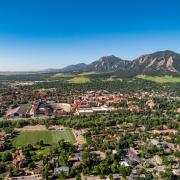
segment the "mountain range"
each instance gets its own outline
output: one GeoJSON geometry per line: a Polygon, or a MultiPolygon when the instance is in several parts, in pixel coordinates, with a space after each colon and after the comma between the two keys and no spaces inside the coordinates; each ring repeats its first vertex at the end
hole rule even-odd
{"type": "Polygon", "coordinates": [[[89,64],[82,63],[68,66],[59,70],[61,72],[70,72],[74,71],[83,72],[93,71],[106,72],[113,72],[116,74],[128,76],[132,76],[140,74],[151,75],[180,75],[180,54],[177,53],[169,50],[164,50],[166,51],[160,51],[150,54],[146,54],[139,57],[133,60],[125,60],[120,58],[113,55],[109,56],[104,56],[97,60],[89,64]]]}
{"type": "Polygon", "coordinates": [[[81,63],[73,65],[70,65],[60,69],[60,68],[55,69],[51,68],[42,70],[41,71],[19,72],[4,72],[0,72],[0,75],[27,74],[48,73],[70,72],[80,73],[81,72],[93,72],[91,71],[107,73],[112,75],[119,76],[127,77],[131,77],[142,74],[145,75],[158,76],[169,75],[176,76],[180,76],[180,54],[177,53],[169,50],[164,50],[166,51],[160,51],[149,54],[146,54],[142,55],[135,59],[131,60],[127,60],[117,57],[113,55],[108,56],[104,56],[97,60],[96,60],[89,64],[81,63]]]}

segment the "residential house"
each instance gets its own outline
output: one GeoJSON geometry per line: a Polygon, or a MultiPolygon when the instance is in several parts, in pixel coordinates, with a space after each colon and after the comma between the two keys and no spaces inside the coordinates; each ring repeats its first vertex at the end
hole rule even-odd
{"type": "Polygon", "coordinates": [[[134,161],[140,164],[141,162],[140,158],[139,157],[139,152],[133,148],[131,147],[130,147],[127,152],[127,157],[133,162],[134,161]]]}
{"type": "Polygon", "coordinates": [[[123,160],[119,162],[120,165],[125,167],[129,167],[130,165],[129,161],[125,160],[123,160]]]}
{"type": "Polygon", "coordinates": [[[28,162],[28,161],[24,152],[22,151],[24,150],[16,150],[15,153],[12,154],[12,159],[13,159],[12,163],[13,167],[18,168],[23,168],[28,162]]]}
{"type": "Polygon", "coordinates": [[[158,105],[151,100],[149,101],[147,101],[146,104],[150,109],[152,109],[156,107],[158,105]]]}
{"type": "Polygon", "coordinates": [[[17,107],[13,109],[9,109],[6,115],[7,118],[16,118],[14,117],[20,118],[24,118],[31,117],[30,111],[25,107],[24,106],[21,106],[17,107]]]}
{"type": "Polygon", "coordinates": [[[54,168],[54,174],[58,174],[62,172],[68,175],[69,173],[69,167],[65,166],[61,166],[63,167],[58,167],[54,168]]]}

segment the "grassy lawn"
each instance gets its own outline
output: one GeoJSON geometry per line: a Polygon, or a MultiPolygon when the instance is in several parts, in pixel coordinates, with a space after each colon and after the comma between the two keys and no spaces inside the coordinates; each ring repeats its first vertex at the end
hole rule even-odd
{"type": "Polygon", "coordinates": [[[91,82],[90,78],[81,76],[76,76],[78,77],[75,77],[67,81],[70,83],[80,84],[87,83],[91,82]]]}
{"type": "Polygon", "coordinates": [[[167,76],[149,76],[143,75],[139,75],[136,77],[143,79],[153,81],[159,83],[180,83],[180,77],[176,77],[165,75],[167,76]]]}
{"type": "Polygon", "coordinates": [[[71,130],[69,129],[65,129],[67,130],[59,131],[34,131],[20,132],[20,134],[16,136],[14,140],[13,141],[13,146],[17,147],[18,146],[23,146],[29,144],[36,144],[38,141],[43,140],[45,144],[51,144],[49,145],[56,144],[59,140],[64,139],[66,141],[73,143],[75,143],[75,138],[71,130]]]}
{"type": "Polygon", "coordinates": [[[44,147],[40,150],[37,150],[33,151],[37,154],[36,155],[42,154],[43,155],[48,155],[50,151],[50,147],[46,146],[48,147],[44,147]]]}

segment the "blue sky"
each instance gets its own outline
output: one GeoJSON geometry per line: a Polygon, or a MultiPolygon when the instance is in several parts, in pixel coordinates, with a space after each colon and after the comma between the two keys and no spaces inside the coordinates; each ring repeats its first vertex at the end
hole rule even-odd
{"type": "Polygon", "coordinates": [[[82,62],[90,63],[102,56],[114,54],[125,59],[133,59],[142,54],[149,53],[156,51],[169,49],[180,53],[180,0],[0,0],[0,71],[14,71],[37,70],[47,68],[59,68],[71,64],[82,62]]]}

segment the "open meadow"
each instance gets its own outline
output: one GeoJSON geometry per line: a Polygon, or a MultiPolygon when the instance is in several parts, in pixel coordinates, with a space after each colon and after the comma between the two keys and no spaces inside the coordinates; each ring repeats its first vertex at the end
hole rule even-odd
{"type": "Polygon", "coordinates": [[[175,77],[166,75],[164,76],[151,76],[141,75],[136,76],[141,79],[152,81],[158,83],[180,83],[180,77],[179,76],[175,77]]]}
{"type": "Polygon", "coordinates": [[[80,84],[87,83],[91,82],[90,78],[81,76],[76,76],[78,77],[75,77],[67,81],[70,83],[80,84]]]}

